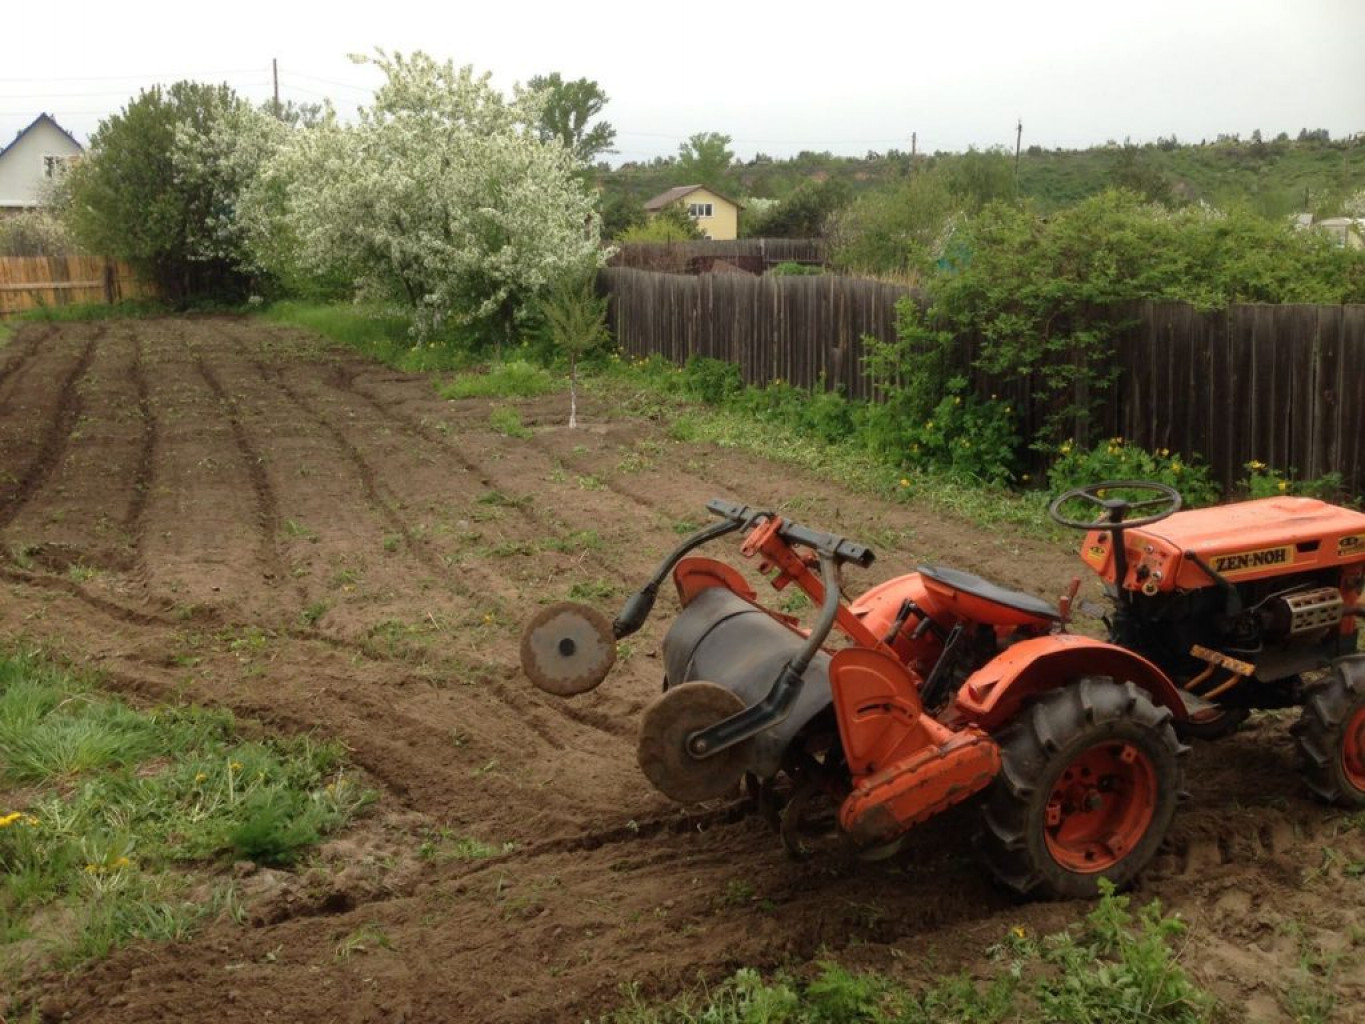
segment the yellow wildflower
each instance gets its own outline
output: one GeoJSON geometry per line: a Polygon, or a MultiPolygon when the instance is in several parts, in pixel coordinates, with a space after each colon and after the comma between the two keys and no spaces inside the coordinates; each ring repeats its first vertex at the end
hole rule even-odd
{"type": "Polygon", "coordinates": [[[240,762],[232,761],[229,766],[232,773],[236,773],[241,771],[243,766],[240,762]]]}
{"type": "Polygon", "coordinates": [[[1023,939],[1027,937],[1027,929],[1021,925],[1016,925],[1011,930],[1012,935],[1017,939],[1023,939]]]}
{"type": "Polygon", "coordinates": [[[0,817],[0,828],[5,828],[20,821],[24,816],[22,812],[17,811],[0,817]]]}
{"type": "Polygon", "coordinates": [[[900,483],[901,488],[908,488],[910,485],[910,481],[906,478],[901,478],[900,483]]]}
{"type": "Polygon", "coordinates": [[[195,774],[194,782],[197,784],[204,782],[207,778],[207,774],[203,772],[200,772],[195,774]]]}
{"type": "Polygon", "coordinates": [[[1278,488],[1281,493],[1287,492],[1289,485],[1288,480],[1281,479],[1278,483],[1278,488]]]}

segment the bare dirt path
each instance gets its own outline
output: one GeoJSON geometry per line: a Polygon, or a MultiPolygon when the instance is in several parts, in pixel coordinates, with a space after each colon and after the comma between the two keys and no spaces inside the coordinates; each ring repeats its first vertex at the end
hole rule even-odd
{"type": "MultiPolygon", "coordinates": [[[[1015,903],[991,883],[969,854],[970,807],[920,829],[897,859],[879,865],[786,860],[771,833],[738,802],[686,813],[655,794],[634,767],[637,716],[657,691],[668,598],[603,688],[569,703],[541,696],[515,669],[519,625],[542,604],[578,595],[610,610],[716,495],[775,507],[871,543],[880,555],[864,586],[928,560],[950,563],[1041,594],[1060,594],[1079,565],[1068,548],[1034,538],[980,529],[914,505],[886,502],[734,449],[674,442],[664,425],[589,402],[583,429],[567,431],[563,395],[515,404],[532,437],[507,437],[490,428],[488,401],[443,402],[424,379],[398,374],[299,333],[229,318],[23,328],[0,354],[0,640],[42,643],[140,701],[193,700],[226,707],[269,728],[339,737],[381,795],[379,810],[299,874],[260,871],[245,879],[247,925],[220,922],[184,944],[133,947],[73,976],[31,979],[45,1018],[90,1021],[580,1021],[617,1005],[626,981],[659,998],[743,966],[798,968],[820,955],[890,971],[916,983],[971,965],[1013,925],[1046,932],[1077,920],[1083,905],[1015,903]],[[494,855],[470,859],[473,841],[494,855]]],[[[1268,718],[1218,746],[1195,749],[1190,799],[1142,889],[1192,922],[1185,960],[1239,1017],[1289,1021],[1284,996],[1310,955],[1330,967],[1344,1021],[1362,1010],[1365,843],[1359,825],[1307,800],[1292,771],[1286,719],[1268,718]]]]}

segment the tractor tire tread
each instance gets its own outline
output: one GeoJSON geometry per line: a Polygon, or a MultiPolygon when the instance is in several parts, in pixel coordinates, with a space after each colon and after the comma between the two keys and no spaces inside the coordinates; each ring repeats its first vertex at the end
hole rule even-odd
{"type": "Polygon", "coordinates": [[[1319,800],[1331,804],[1359,809],[1365,807],[1365,792],[1346,777],[1341,751],[1346,724],[1360,711],[1365,699],[1365,656],[1355,655],[1338,659],[1324,679],[1314,685],[1303,703],[1300,718],[1291,726],[1301,774],[1307,787],[1319,800]]]}
{"type": "Polygon", "coordinates": [[[1038,892],[1058,898],[1087,898],[1097,894],[1099,877],[1108,877],[1118,885],[1126,884],[1152,858],[1168,827],[1180,794],[1184,793],[1183,759],[1190,749],[1175,736],[1170,710],[1154,703],[1147,693],[1132,683],[1087,677],[1044,694],[1022,710],[1017,718],[997,736],[1002,756],[1002,769],[982,801],[982,827],[977,845],[992,873],[1004,884],[1022,894],[1038,892]],[[1039,790],[1052,784],[1045,777],[1056,754],[1083,735],[1102,736],[1108,732],[1131,739],[1142,736],[1150,757],[1158,762],[1158,805],[1151,827],[1134,851],[1113,869],[1091,875],[1066,871],[1044,852],[1042,832],[1030,837],[1031,822],[1037,822],[1038,802],[1048,798],[1039,790]]]}

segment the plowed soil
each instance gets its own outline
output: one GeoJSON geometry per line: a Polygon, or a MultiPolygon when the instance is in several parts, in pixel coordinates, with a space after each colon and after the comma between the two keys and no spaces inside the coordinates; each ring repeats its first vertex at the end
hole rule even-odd
{"type": "MultiPolygon", "coordinates": [[[[1079,920],[1086,904],[1016,902],[992,882],[970,853],[970,806],[920,828],[892,861],[788,860],[770,830],[739,800],[686,811],[653,792],[634,764],[637,720],[661,684],[658,646],[674,606],[667,598],[599,691],[567,701],[539,694],[516,668],[520,624],[545,603],[577,596],[611,612],[717,495],[774,508],[873,545],[880,558],[858,587],[936,560],[1047,596],[1061,593],[1080,565],[1066,544],[982,529],[910,503],[890,503],[734,449],[673,442],[665,424],[590,398],[579,430],[566,429],[567,396],[513,403],[532,436],[508,437],[491,429],[489,401],[444,402],[424,378],[402,375],[299,333],[229,318],[23,327],[0,354],[0,641],[40,642],[138,702],[193,701],[225,707],[269,730],[340,738],[380,796],[377,808],[297,874],[240,867],[247,922],[219,921],[185,943],[133,946],[75,974],[32,977],[30,994],[46,1018],[88,1021],[584,1021],[621,1004],[623,982],[656,999],[748,966],[798,969],[819,957],[889,971],[916,985],[973,965],[1013,926],[1046,933],[1079,920]],[[471,840],[492,848],[493,856],[471,857],[471,840]]],[[[1309,799],[1294,773],[1288,715],[1260,717],[1233,737],[1192,751],[1189,790],[1165,849],[1137,889],[1190,921],[1184,961],[1239,1019],[1289,1020],[1292,991],[1336,991],[1339,1021],[1365,1016],[1362,958],[1365,839],[1358,825],[1309,799]]]]}

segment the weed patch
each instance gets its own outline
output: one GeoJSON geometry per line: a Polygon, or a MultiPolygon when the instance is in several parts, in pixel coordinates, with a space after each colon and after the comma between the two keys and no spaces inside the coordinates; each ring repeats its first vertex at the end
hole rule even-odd
{"type": "MultiPolygon", "coordinates": [[[[1180,920],[1163,916],[1159,903],[1153,902],[1133,913],[1127,896],[1117,896],[1110,886],[1081,927],[1035,941],[1019,927],[989,951],[989,976],[954,975],[920,990],[889,976],[852,972],[833,962],[822,963],[815,978],[805,981],[781,973],[767,980],[754,968],[743,968],[715,987],[687,993],[662,1006],[648,1004],[634,985],[624,987],[624,1006],[601,1019],[602,1024],[745,1024],[760,1021],[770,1024],[997,1024],[1003,1022],[1062,1024],[1202,1024],[1215,1018],[1215,999],[1195,985],[1179,962],[1171,942],[1185,930],[1180,920]]],[[[722,902],[732,906],[746,901],[752,892],[733,883],[722,902]]]]}
{"type": "Polygon", "coordinates": [[[136,938],[182,939],[199,921],[216,912],[214,901],[194,892],[187,865],[248,859],[267,864],[289,864],[327,833],[341,826],[373,798],[346,776],[340,746],[306,738],[248,742],[238,739],[230,713],[196,708],[160,708],[141,713],[27,653],[0,656],[0,912],[0,977],[13,977],[45,963],[68,966],[101,955],[136,938]]]}

